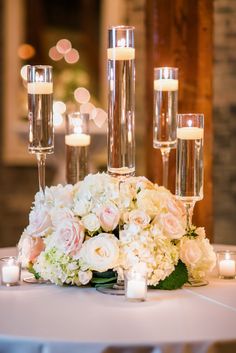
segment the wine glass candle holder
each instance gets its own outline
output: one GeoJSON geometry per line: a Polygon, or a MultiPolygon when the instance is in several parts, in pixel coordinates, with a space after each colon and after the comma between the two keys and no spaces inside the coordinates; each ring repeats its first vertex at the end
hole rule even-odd
{"type": "Polygon", "coordinates": [[[38,165],[38,169],[39,187],[40,191],[44,193],[45,187],[45,167],[46,155],[53,153],[54,149],[53,113],[53,94],[52,71],[52,66],[47,66],[38,65],[36,66],[28,66],[27,76],[28,104],[29,132],[29,145],[28,149],[30,153],[36,154],[38,165]]]}
{"type": "Polygon", "coordinates": [[[195,202],[201,200],[203,197],[203,150],[204,118],[203,114],[179,114],[177,120],[177,150],[176,173],[176,198],[182,200],[186,209],[186,230],[188,231],[191,227],[191,218],[195,202]]]}
{"type": "Polygon", "coordinates": [[[153,132],[153,147],[161,150],[163,170],[163,185],[168,189],[168,180],[169,158],[170,150],[176,147],[176,121],[178,101],[178,68],[162,67],[154,68],[154,109],[153,132]]]}
{"type": "Polygon", "coordinates": [[[118,26],[109,28],[109,40],[107,53],[108,61],[108,83],[109,87],[108,106],[108,173],[115,176],[127,176],[134,175],[135,171],[135,149],[134,126],[134,105],[135,75],[135,66],[134,61],[135,57],[134,40],[134,27],[126,26],[118,26]]]}
{"type": "Polygon", "coordinates": [[[65,137],[66,151],[66,179],[68,184],[74,184],[81,180],[83,180],[88,173],[88,149],[90,144],[91,138],[89,134],[89,114],[82,114],[78,112],[74,112],[76,113],[69,114],[67,118],[67,132],[65,137]]]}

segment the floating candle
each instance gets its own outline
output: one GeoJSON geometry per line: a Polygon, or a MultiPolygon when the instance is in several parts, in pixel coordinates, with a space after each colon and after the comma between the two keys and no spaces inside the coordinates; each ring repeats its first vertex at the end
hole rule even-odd
{"type": "Polygon", "coordinates": [[[89,134],[85,134],[81,133],[82,134],[77,134],[73,133],[75,134],[70,134],[65,136],[65,144],[69,146],[78,147],[84,147],[90,145],[91,140],[91,136],[89,134]]]}
{"type": "Polygon", "coordinates": [[[154,90],[159,91],[177,91],[178,89],[178,80],[174,79],[156,79],[158,80],[154,80],[154,90]]]}
{"type": "Polygon", "coordinates": [[[28,94],[52,94],[53,92],[53,83],[51,82],[29,82],[27,85],[28,94]]]}
{"type": "Polygon", "coordinates": [[[203,139],[203,128],[193,127],[184,127],[180,128],[177,128],[177,137],[178,139],[187,140],[203,139]]]}
{"type": "Polygon", "coordinates": [[[135,58],[135,49],[130,47],[116,47],[114,48],[108,48],[107,51],[107,55],[109,60],[131,60],[135,58]]]}

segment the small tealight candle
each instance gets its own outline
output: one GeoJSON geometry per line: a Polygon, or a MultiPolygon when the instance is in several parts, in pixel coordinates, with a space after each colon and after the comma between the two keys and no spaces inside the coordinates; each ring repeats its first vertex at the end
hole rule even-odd
{"type": "Polygon", "coordinates": [[[236,276],[236,252],[232,251],[220,251],[217,253],[218,265],[219,278],[230,279],[234,279],[236,276]]]}
{"type": "Polygon", "coordinates": [[[147,286],[146,273],[136,272],[135,270],[131,270],[126,272],[125,277],[125,296],[128,301],[144,301],[146,300],[147,292],[147,286]]]}
{"type": "Polygon", "coordinates": [[[2,284],[7,286],[11,286],[19,284],[21,271],[21,265],[15,257],[5,257],[1,259],[0,258],[1,268],[1,282],[2,284]]]}

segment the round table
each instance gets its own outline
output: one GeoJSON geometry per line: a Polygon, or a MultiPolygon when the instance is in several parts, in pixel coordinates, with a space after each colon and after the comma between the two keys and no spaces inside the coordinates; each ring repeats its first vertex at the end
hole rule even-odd
{"type": "MultiPolygon", "coordinates": [[[[50,284],[27,284],[22,282],[20,286],[10,287],[0,286],[0,352],[5,352],[3,347],[8,347],[7,352],[21,352],[19,347],[23,347],[22,352],[73,352],[90,353],[111,351],[106,347],[130,347],[126,352],[131,352],[131,347],[142,347],[150,348],[150,352],[160,352],[168,347],[171,352],[184,352],[183,348],[188,343],[193,352],[207,352],[209,347],[215,342],[224,342],[236,340],[236,280],[226,280],[218,279],[214,271],[211,276],[209,285],[204,287],[188,288],[172,291],[149,290],[147,302],[135,303],[126,302],[124,297],[104,295],[98,292],[93,288],[61,287],[50,284]],[[199,350],[194,351],[198,346],[199,350]]],[[[16,250],[13,248],[0,249],[0,257],[13,254],[16,250]]],[[[236,249],[236,247],[224,246],[216,246],[217,249],[236,249]]]]}

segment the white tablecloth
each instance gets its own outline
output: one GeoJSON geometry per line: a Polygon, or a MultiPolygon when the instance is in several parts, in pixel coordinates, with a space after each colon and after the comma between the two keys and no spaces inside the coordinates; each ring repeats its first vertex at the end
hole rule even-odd
{"type": "MultiPolygon", "coordinates": [[[[212,347],[216,342],[224,342],[223,350],[217,350],[219,346],[215,346],[214,352],[236,352],[236,343],[235,350],[226,350],[231,341],[236,341],[236,280],[220,280],[213,276],[208,287],[186,288],[174,291],[149,290],[148,299],[145,303],[130,303],[125,301],[123,297],[103,295],[92,288],[60,287],[54,285],[24,284],[8,288],[0,285],[0,353],[11,352],[23,353],[33,352],[73,353],[126,352],[144,352],[161,353],[174,352],[179,353],[186,352],[200,353],[213,352],[212,347]],[[111,349],[107,347],[120,347],[111,349]]],[[[0,249],[0,257],[13,253],[14,249],[0,249]]]]}

